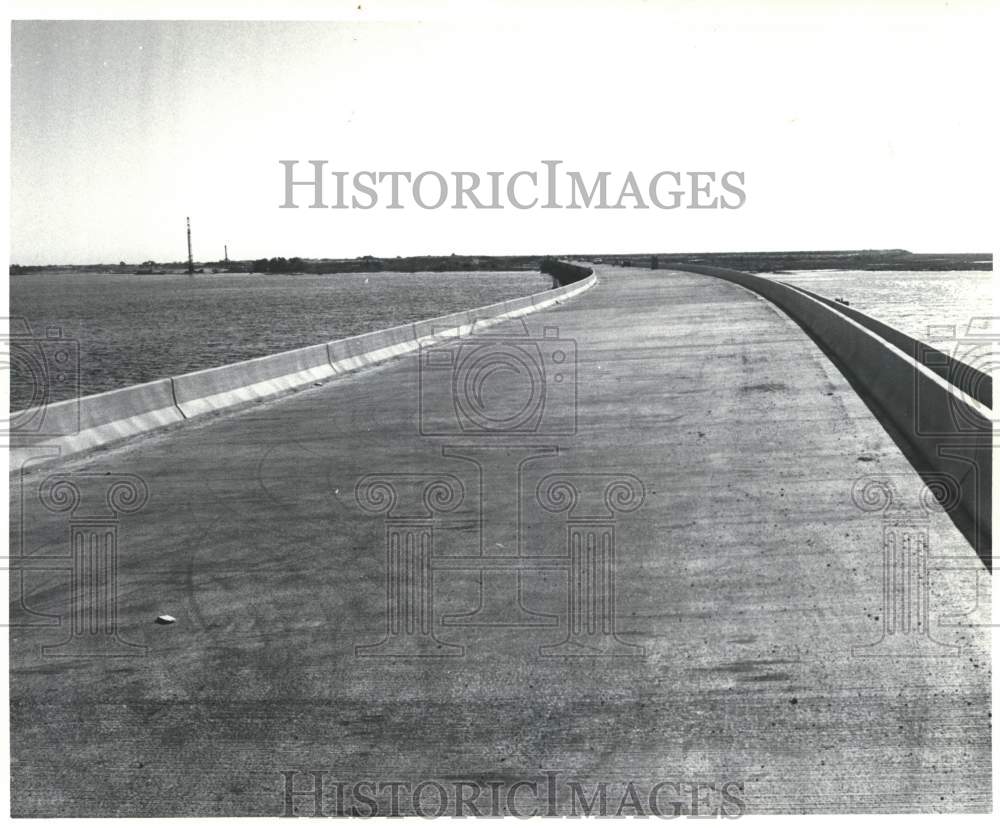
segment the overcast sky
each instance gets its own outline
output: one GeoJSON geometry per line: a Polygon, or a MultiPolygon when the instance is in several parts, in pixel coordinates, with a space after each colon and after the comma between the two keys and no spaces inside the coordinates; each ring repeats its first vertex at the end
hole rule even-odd
{"type": "Polygon", "coordinates": [[[219,259],[227,242],[231,257],[397,255],[425,253],[750,250],[903,247],[919,251],[990,251],[997,223],[995,161],[995,44],[969,14],[923,14],[901,19],[763,16],[723,25],[691,16],[581,14],[462,22],[327,23],[23,22],[13,24],[11,261],[24,264],[184,259],[184,216],[192,216],[196,260],[219,259]],[[278,159],[328,159],[330,170],[538,170],[541,159],[557,159],[586,174],[688,170],[745,171],[747,202],[741,210],[526,210],[280,210],[284,178],[278,159]]]}

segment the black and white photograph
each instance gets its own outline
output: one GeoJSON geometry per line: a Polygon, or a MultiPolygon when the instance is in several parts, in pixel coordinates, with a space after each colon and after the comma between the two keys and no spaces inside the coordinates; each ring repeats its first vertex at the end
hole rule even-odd
{"type": "Polygon", "coordinates": [[[9,602],[2,647],[3,819],[266,818],[759,819],[785,815],[987,821],[994,808],[992,628],[993,374],[1000,362],[1000,311],[996,311],[998,4],[985,0],[758,2],[667,0],[155,2],[10,2],[8,22],[7,273],[0,318],[0,441],[7,456],[7,538],[0,567],[9,602]]]}

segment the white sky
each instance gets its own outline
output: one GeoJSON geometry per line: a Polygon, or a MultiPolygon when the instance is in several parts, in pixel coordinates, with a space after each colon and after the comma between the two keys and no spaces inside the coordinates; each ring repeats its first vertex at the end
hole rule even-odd
{"type": "MultiPolygon", "coordinates": [[[[345,20],[317,23],[15,22],[12,37],[11,261],[23,264],[184,259],[184,216],[192,216],[196,259],[220,259],[226,242],[232,257],[574,252],[816,249],[899,247],[928,252],[992,250],[998,218],[996,208],[996,14],[986,17],[988,3],[911,3],[906,14],[864,12],[861,4],[820,4],[803,11],[783,3],[745,13],[696,4],[618,4],[613,15],[595,3],[548,4],[549,9],[479,17],[438,4],[418,11],[372,2],[357,12],[355,3],[323,6],[345,20]],[[554,158],[583,173],[674,170],[745,170],[747,205],[738,211],[625,211],[280,210],[284,175],[277,159],[329,159],[328,169],[516,171],[554,158]]],[[[176,18],[193,9],[178,1],[168,9],[176,18]]]]}

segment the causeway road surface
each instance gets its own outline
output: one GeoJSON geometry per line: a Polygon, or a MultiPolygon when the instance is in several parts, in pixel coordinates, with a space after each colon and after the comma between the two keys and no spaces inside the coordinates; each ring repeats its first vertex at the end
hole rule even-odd
{"type": "MultiPolygon", "coordinates": [[[[360,780],[481,784],[480,810],[490,812],[489,785],[557,779],[554,809],[581,812],[573,782],[589,797],[604,782],[612,814],[631,780],[647,813],[650,789],[666,781],[659,808],[692,810],[684,785],[700,784],[701,809],[718,808],[728,783],[727,812],[988,811],[991,805],[989,619],[976,611],[990,576],[946,514],[921,508],[922,481],[842,375],[798,326],[754,293],[708,275],[600,267],[596,286],[554,308],[245,410],[203,419],[12,481],[12,605],[10,698],[12,814],[19,816],[194,816],[314,814],[316,801],[300,792],[325,773],[324,812],[351,811],[351,786],[360,780]],[[882,540],[892,532],[930,550],[931,564],[904,568],[910,581],[886,583],[882,540]],[[877,485],[859,498],[870,479],[890,481],[894,511],[880,510],[877,485]],[[346,782],[346,801],[336,801],[336,781],[346,782]],[[113,542],[117,571],[104,567],[113,542]]],[[[534,806],[523,786],[512,801],[524,813],[534,806]]]]}

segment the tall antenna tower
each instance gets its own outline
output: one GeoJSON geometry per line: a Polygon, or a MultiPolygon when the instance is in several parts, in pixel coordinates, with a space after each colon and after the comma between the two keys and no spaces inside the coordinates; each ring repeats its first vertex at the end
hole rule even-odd
{"type": "Polygon", "coordinates": [[[194,270],[194,266],[192,252],[190,218],[186,217],[187,233],[188,261],[188,274],[193,276],[194,270]]]}
{"type": "Polygon", "coordinates": [[[228,245],[224,245],[224,260],[227,264],[229,262],[228,255],[228,245]]]}

